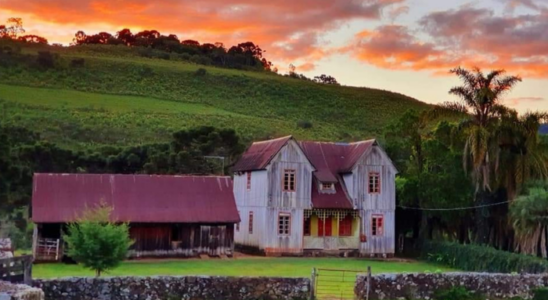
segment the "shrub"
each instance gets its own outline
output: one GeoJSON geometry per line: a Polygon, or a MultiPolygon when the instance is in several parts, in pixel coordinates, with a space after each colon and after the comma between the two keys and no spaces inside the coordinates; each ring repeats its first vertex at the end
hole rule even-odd
{"type": "Polygon", "coordinates": [[[446,265],[463,270],[470,271],[480,271],[510,273],[513,272],[542,273],[548,271],[548,261],[532,256],[519,254],[498,250],[487,246],[471,245],[466,245],[449,242],[440,242],[426,241],[421,246],[421,256],[427,260],[446,265]]]}
{"type": "Polygon", "coordinates": [[[533,300],[544,300],[548,299],[548,288],[540,288],[533,291],[534,295],[533,300]]]}
{"type": "Polygon", "coordinates": [[[99,277],[102,272],[113,268],[117,266],[126,258],[128,250],[132,243],[129,237],[129,228],[127,223],[118,224],[113,222],[109,219],[113,208],[103,205],[101,205],[94,209],[86,209],[81,218],[76,222],[68,225],[67,232],[62,238],[68,243],[68,255],[77,262],[82,264],[85,267],[94,270],[99,277]]]}
{"type": "Polygon", "coordinates": [[[205,76],[207,74],[207,70],[203,68],[200,68],[196,70],[195,73],[196,76],[205,76]]]}
{"type": "Polygon", "coordinates": [[[37,61],[38,65],[42,67],[47,69],[52,68],[55,66],[55,61],[56,63],[57,56],[48,51],[40,51],[38,52],[37,61]]]}
{"type": "Polygon", "coordinates": [[[436,291],[434,297],[435,300],[477,300],[484,299],[480,295],[473,293],[469,291],[463,287],[453,287],[453,288],[446,290],[444,290],[436,291]]]}
{"type": "Polygon", "coordinates": [[[301,120],[297,122],[297,127],[305,129],[308,129],[313,127],[312,123],[309,121],[301,120]]]}

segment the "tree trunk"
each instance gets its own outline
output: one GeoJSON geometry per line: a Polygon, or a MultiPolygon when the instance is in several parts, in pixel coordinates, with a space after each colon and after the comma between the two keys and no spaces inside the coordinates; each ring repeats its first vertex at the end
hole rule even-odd
{"type": "MultiPolygon", "coordinates": [[[[475,211],[475,216],[476,232],[475,243],[484,245],[488,244],[490,231],[489,228],[488,215],[489,211],[487,207],[478,207],[475,211]]],[[[489,194],[485,191],[478,191],[476,194],[476,205],[480,206],[484,205],[488,203],[489,194]]]]}

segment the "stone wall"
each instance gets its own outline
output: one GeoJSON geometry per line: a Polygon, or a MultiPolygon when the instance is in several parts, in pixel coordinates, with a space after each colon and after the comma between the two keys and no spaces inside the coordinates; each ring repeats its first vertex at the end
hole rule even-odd
{"type": "Polygon", "coordinates": [[[44,291],[47,300],[165,300],[243,300],[250,300],[254,299],[269,300],[309,299],[310,293],[310,280],[306,278],[226,277],[192,276],[181,277],[173,276],[160,276],[156,277],[116,277],[94,278],[75,278],[44,280],[35,280],[34,285],[44,291]]]}
{"type": "Polygon", "coordinates": [[[44,294],[42,290],[25,285],[19,284],[12,284],[4,281],[0,281],[0,300],[44,300],[44,294]]]}
{"type": "MultiPolygon", "coordinates": [[[[369,300],[398,299],[431,299],[435,292],[438,290],[448,289],[455,286],[464,286],[467,290],[478,292],[490,298],[504,299],[518,296],[529,300],[532,296],[532,290],[548,285],[548,274],[531,275],[480,273],[458,273],[426,274],[423,273],[419,274],[382,274],[371,276],[370,296],[369,300]]],[[[366,299],[367,289],[367,277],[362,275],[358,275],[355,291],[359,299],[366,299]]]]}

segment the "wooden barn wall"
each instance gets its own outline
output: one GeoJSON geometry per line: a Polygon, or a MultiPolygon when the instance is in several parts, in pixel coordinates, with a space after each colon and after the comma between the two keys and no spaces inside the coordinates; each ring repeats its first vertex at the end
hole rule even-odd
{"type": "Polygon", "coordinates": [[[132,256],[160,256],[164,255],[185,256],[193,256],[201,254],[218,255],[226,254],[231,255],[233,250],[234,230],[233,224],[130,224],[130,236],[134,241],[131,250],[132,256]]]}
{"type": "Polygon", "coordinates": [[[395,220],[396,196],[395,181],[396,171],[387,155],[377,146],[375,146],[358,161],[352,173],[344,176],[346,186],[355,206],[361,210],[360,214],[362,217],[362,227],[367,238],[367,243],[361,243],[361,252],[364,253],[384,254],[382,253],[390,254],[394,253],[395,247],[395,235],[394,228],[395,220]],[[383,237],[371,237],[371,214],[379,214],[384,216],[384,221],[385,231],[383,237]],[[379,172],[381,181],[381,192],[378,194],[370,194],[368,190],[369,178],[369,172],[379,172]]]}

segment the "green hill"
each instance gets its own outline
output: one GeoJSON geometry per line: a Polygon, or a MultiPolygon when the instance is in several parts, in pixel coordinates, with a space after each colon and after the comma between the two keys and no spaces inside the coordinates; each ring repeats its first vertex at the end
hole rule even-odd
{"type": "Polygon", "coordinates": [[[167,59],[142,58],[134,48],[122,46],[88,45],[68,48],[0,41],[0,115],[2,124],[22,126],[40,132],[45,139],[72,148],[106,145],[135,145],[168,140],[172,132],[201,125],[208,125],[223,128],[233,128],[246,140],[292,134],[301,139],[347,141],[379,136],[385,125],[408,109],[424,109],[427,104],[400,94],[374,89],[324,85],[265,72],[235,70],[204,66],[181,61],[174,57],[167,59]]]}

